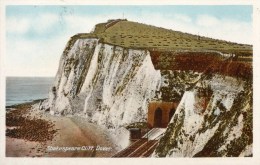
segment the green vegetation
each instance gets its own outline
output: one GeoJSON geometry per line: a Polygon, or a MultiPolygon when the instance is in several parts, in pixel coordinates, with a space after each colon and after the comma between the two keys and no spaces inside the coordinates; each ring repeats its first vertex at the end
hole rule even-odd
{"type": "Polygon", "coordinates": [[[183,140],[179,138],[182,133],[182,131],[181,131],[183,126],[185,113],[184,109],[182,109],[180,114],[174,115],[174,117],[173,122],[169,123],[169,124],[165,133],[163,137],[160,139],[159,144],[156,149],[155,152],[160,157],[165,157],[171,149],[178,147],[178,142],[182,143],[180,142],[183,140]]]}
{"type": "Polygon", "coordinates": [[[180,50],[190,50],[194,51],[203,50],[209,50],[220,51],[226,53],[236,53],[238,52],[247,55],[252,53],[252,45],[239,44],[210,38],[171,30],[166,29],[148,25],[130,21],[124,20],[111,20],[106,23],[101,23],[96,25],[95,31],[91,33],[81,34],[74,36],[74,38],[99,38],[102,42],[120,46],[127,48],[144,49],[165,51],[180,50]]]}
{"type": "Polygon", "coordinates": [[[142,128],[143,129],[148,128],[148,126],[146,122],[134,122],[136,123],[132,123],[124,127],[127,129],[136,128],[142,128]]]}
{"type": "Polygon", "coordinates": [[[175,101],[180,101],[185,90],[185,87],[190,86],[194,86],[193,83],[193,82],[197,80],[199,76],[199,74],[192,72],[179,71],[171,70],[173,71],[167,70],[161,70],[161,74],[164,78],[164,84],[166,85],[162,85],[157,93],[157,95],[152,99],[157,100],[161,100],[170,102],[175,101]]]}

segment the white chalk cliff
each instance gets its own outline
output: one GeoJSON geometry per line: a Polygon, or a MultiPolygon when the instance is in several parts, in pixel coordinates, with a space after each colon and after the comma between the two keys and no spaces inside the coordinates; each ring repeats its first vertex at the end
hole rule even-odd
{"type": "Polygon", "coordinates": [[[148,52],[143,50],[124,49],[120,47],[106,44],[98,43],[98,39],[79,39],[71,47],[67,53],[65,51],[60,61],[60,65],[49,98],[48,102],[51,114],[59,114],[63,115],[70,114],[79,114],[84,115],[98,124],[116,128],[123,125],[142,120],[144,121],[147,113],[147,103],[155,96],[155,92],[160,86],[161,77],[160,72],[155,70],[148,52]]]}

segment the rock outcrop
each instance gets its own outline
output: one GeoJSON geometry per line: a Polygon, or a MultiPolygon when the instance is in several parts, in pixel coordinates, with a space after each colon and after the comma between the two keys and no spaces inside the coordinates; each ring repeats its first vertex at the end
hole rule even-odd
{"type": "Polygon", "coordinates": [[[159,144],[154,153],[153,156],[158,157],[195,157],[242,156],[252,156],[252,145],[253,141],[252,128],[252,84],[249,82],[234,78],[225,76],[215,76],[212,78],[208,78],[198,82],[194,88],[185,92],[179,105],[167,128],[164,136],[160,140],[159,144]],[[209,94],[200,93],[204,88],[209,94]],[[206,86],[202,87],[198,84],[203,84],[206,86]]]}

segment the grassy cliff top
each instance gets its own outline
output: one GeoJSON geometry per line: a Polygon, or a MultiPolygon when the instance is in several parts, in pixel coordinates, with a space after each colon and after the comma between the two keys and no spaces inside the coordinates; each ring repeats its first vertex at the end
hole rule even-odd
{"type": "Polygon", "coordinates": [[[144,24],[120,19],[115,20],[110,20],[105,23],[96,24],[94,32],[82,34],[75,35],[79,38],[84,38],[93,37],[101,39],[101,42],[107,43],[120,46],[127,48],[144,49],[159,51],[219,51],[225,53],[233,53],[247,56],[248,55],[252,55],[252,45],[241,44],[220,40],[210,38],[181,32],[162,28],[144,24]]]}

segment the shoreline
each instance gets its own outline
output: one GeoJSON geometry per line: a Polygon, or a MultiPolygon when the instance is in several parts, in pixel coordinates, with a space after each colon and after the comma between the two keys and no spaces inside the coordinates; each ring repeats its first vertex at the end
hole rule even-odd
{"type": "Polygon", "coordinates": [[[107,131],[99,126],[88,122],[86,118],[75,116],[53,116],[43,111],[37,109],[33,109],[32,105],[36,104],[46,99],[42,99],[38,100],[35,100],[29,103],[24,103],[10,106],[6,106],[6,157],[110,157],[117,152],[116,145],[112,141],[111,137],[107,131]]]}
{"type": "Polygon", "coordinates": [[[18,108],[22,106],[31,105],[36,104],[40,102],[44,101],[48,98],[44,98],[42,99],[38,99],[26,102],[16,104],[5,106],[5,109],[18,108]]]}

